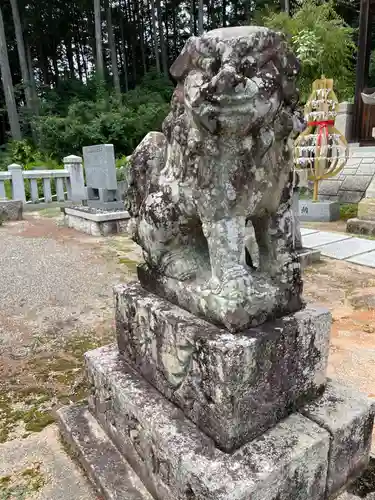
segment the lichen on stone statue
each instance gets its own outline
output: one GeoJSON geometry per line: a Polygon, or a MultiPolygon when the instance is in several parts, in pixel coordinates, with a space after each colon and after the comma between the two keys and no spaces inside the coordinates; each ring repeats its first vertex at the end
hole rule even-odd
{"type": "Polygon", "coordinates": [[[150,132],[132,154],[128,206],[131,217],[132,237],[143,249],[145,264],[138,269],[139,282],[148,290],[164,297],[195,314],[235,332],[300,309],[302,305],[302,284],[298,259],[293,246],[292,182],[292,132],[300,126],[295,109],[298,97],[295,85],[298,66],[282,35],[261,27],[238,27],[219,29],[191,38],[171,68],[171,73],[177,83],[172,99],[170,112],[163,124],[163,132],[150,132]],[[251,235],[255,234],[257,250],[255,259],[251,235]]]}

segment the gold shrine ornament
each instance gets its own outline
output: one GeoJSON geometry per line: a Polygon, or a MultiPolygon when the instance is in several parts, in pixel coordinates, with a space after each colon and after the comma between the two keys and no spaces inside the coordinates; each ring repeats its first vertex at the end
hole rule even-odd
{"type": "Polygon", "coordinates": [[[349,154],[348,144],[345,138],[334,126],[336,116],[339,104],[338,100],[333,90],[333,80],[322,77],[323,78],[315,80],[312,86],[312,92],[305,106],[305,118],[307,122],[307,127],[298,137],[295,142],[294,157],[294,163],[297,170],[307,171],[307,178],[314,182],[313,201],[318,201],[318,187],[321,180],[336,176],[343,168],[348,160],[349,154]]]}

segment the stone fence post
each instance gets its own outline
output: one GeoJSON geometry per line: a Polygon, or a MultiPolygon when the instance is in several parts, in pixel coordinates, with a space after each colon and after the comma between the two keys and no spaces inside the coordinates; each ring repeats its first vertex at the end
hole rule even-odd
{"type": "Polygon", "coordinates": [[[352,103],[345,102],[340,103],[335,121],[335,128],[345,137],[347,141],[350,141],[352,137],[352,125],[354,106],[352,103]]]}
{"type": "Polygon", "coordinates": [[[87,199],[87,194],[84,181],[83,165],[83,161],[81,157],[72,155],[63,158],[64,168],[69,172],[70,176],[68,182],[68,193],[69,199],[75,202],[81,202],[87,199]]]}
{"type": "Polygon", "coordinates": [[[12,188],[12,200],[19,200],[26,203],[26,198],[25,191],[23,174],[22,170],[22,166],[14,163],[8,166],[8,170],[11,174],[12,188]]]}

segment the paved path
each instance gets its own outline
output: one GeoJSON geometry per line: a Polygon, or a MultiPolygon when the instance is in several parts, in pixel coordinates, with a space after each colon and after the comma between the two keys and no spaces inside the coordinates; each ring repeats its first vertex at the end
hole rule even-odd
{"type": "Polygon", "coordinates": [[[315,248],[320,250],[322,256],[340,260],[344,260],[348,262],[361,265],[375,268],[375,240],[354,237],[348,234],[335,232],[324,231],[320,231],[316,229],[308,228],[301,228],[303,246],[307,248],[315,248]]]}

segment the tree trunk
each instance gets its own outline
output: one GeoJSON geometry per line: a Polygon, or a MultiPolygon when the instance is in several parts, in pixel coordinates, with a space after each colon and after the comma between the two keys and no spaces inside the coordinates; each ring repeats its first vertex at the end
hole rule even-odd
{"type": "Polygon", "coordinates": [[[199,0],[198,19],[198,33],[200,36],[203,32],[203,13],[204,5],[203,0],[199,0]]]}
{"type": "Polygon", "coordinates": [[[285,11],[289,16],[290,14],[290,2],[289,0],[285,0],[284,9],[285,7],[285,11]]]}
{"type": "Polygon", "coordinates": [[[103,53],[102,40],[101,17],[101,11],[100,0],[94,0],[95,27],[96,52],[96,70],[100,81],[104,81],[104,70],[103,53]]]}
{"type": "MultiPolygon", "coordinates": [[[[128,73],[127,54],[125,40],[125,19],[123,15],[120,23],[121,37],[122,57],[124,76],[125,87],[125,91],[128,92],[129,88],[128,77],[128,73]]],[[[126,10],[125,13],[126,15],[126,10]]]]}
{"type": "Polygon", "coordinates": [[[151,0],[151,8],[152,30],[152,35],[154,47],[155,60],[156,64],[156,69],[159,74],[161,71],[160,67],[159,48],[158,38],[157,33],[157,29],[155,11],[155,1],[151,0]]]}
{"type": "Polygon", "coordinates": [[[160,0],[156,0],[157,17],[158,21],[159,29],[160,42],[161,54],[163,73],[168,76],[168,65],[167,50],[165,42],[163,26],[161,7],[160,0]]]}
{"type": "Polygon", "coordinates": [[[65,41],[66,52],[68,63],[70,75],[71,78],[74,78],[75,74],[74,61],[73,56],[72,39],[68,37],[65,41]]]}
{"type": "MultiPolygon", "coordinates": [[[[222,26],[225,27],[226,27],[226,0],[223,0],[222,9],[222,26]]],[[[247,5],[248,0],[245,0],[247,5]]]]}
{"type": "Polygon", "coordinates": [[[121,96],[121,91],[119,75],[116,50],[114,35],[113,31],[112,16],[112,11],[111,0],[109,0],[107,6],[107,21],[108,41],[110,50],[111,58],[112,71],[113,75],[114,87],[116,92],[118,96],[121,96]]]}
{"type": "Polygon", "coordinates": [[[27,63],[29,71],[29,76],[31,95],[33,112],[37,115],[39,114],[39,101],[35,82],[34,71],[30,47],[26,39],[26,45],[27,63]]]}
{"type": "Polygon", "coordinates": [[[147,68],[146,57],[144,39],[144,33],[145,29],[142,15],[140,18],[139,28],[140,44],[142,62],[144,73],[145,75],[147,72],[147,68]]]}
{"type": "Polygon", "coordinates": [[[1,75],[6,105],[12,137],[15,140],[21,140],[22,138],[19,119],[14,93],[12,78],[9,63],[8,55],[2,12],[0,6],[0,63],[1,75]]]}
{"type": "Polygon", "coordinates": [[[21,71],[22,78],[23,82],[25,95],[26,105],[28,109],[32,110],[32,99],[29,78],[29,72],[27,64],[26,54],[21,22],[17,1],[18,0],[10,0],[12,11],[13,20],[14,22],[16,39],[21,71]]]}

